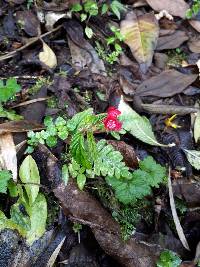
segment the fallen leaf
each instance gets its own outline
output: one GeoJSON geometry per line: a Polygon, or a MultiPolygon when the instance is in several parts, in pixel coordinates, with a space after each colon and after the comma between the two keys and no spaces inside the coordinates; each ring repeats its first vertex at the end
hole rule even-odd
{"type": "Polygon", "coordinates": [[[191,52],[196,53],[200,53],[200,37],[194,37],[190,39],[187,44],[188,44],[188,46],[191,52]]]}
{"type": "Polygon", "coordinates": [[[190,25],[197,31],[200,32],[200,21],[198,20],[189,20],[190,25]]]}
{"type": "Polygon", "coordinates": [[[22,182],[26,184],[24,187],[28,196],[30,206],[32,205],[37,197],[39,191],[40,177],[38,168],[36,163],[32,156],[28,155],[24,160],[21,165],[19,171],[19,175],[22,182]]]}
{"type": "Polygon", "coordinates": [[[200,170],[200,151],[195,150],[191,150],[183,149],[183,151],[184,151],[186,155],[188,160],[193,167],[198,170],[200,170]]]}
{"type": "Polygon", "coordinates": [[[146,1],[151,7],[153,9],[157,11],[160,11],[165,10],[170,14],[174,16],[179,16],[177,17],[185,18],[185,14],[188,9],[189,9],[189,5],[183,0],[175,0],[177,1],[171,0],[146,0],[146,1]]]}
{"type": "Polygon", "coordinates": [[[62,18],[66,18],[68,17],[66,13],[59,13],[51,11],[50,11],[46,13],[45,16],[45,23],[46,21],[45,25],[48,31],[52,30],[55,23],[62,18]]]}
{"type": "MultiPolygon", "coordinates": [[[[196,144],[200,139],[200,110],[196,113],[196,117],[194,123],[194,137],[196,144]]],[[[199,108],[199,105],[198,106],[199,108]]]]}
{"type": "Polygon", "coordinates": [[[63,24],[64,27],[67,33],[68,39],[68,43],[70,50],[72,59],[72,63],[73,63],[77,71],[79,71],[86,67],[90,69],[92,73],[105,75],[106,77],[106,73],[104,63],[99,57],[96,51],[92,46],[84,37],[83,29],[81,25],[76,21],[75,20],[71,20],[63,24]]]}
{"type": "Polygon", "coordinates": [[[17,175],[18,177],[17,168],[17,159],[15,145],[14,143],[12,134],[8,133],[4,134],[1,134],[0,137],[0,169],[10,170],[12,173],[12,177],[15,182],[17,181],[17,175]]]}
{"type": "Polygon", "coordinates": [[[52,254],[47,263],[46,267],[53,267],[57,257],[61,249],[66,238],[66,236],[65,236],[58,245],[52,254]]]}
{"type": "Polygon", "coordinates": [[[5,0],[5,2],[13,4],[19,5],[25,2],[25,0],[5,0]]]}
{"type": "Polygon", "coordinates": [[[70,178],[66,187],[63,182],[61,184],[61,172],[59,169],[58,161],[45,146],[39,145],[39,151],[43,156],[44,162],[48,166],[43,170],[47,170],[46,174],[48,179],[54,186],[53,192],[60,202],[62,206],[64,214],[71,217],[75,220],[90,227],[97,241],[104,251],[105,251],[110,255],[115,258],[125,267],[131,267],[135,266],[140,267],[144,267],[143,261],[145,261],[145,266],[154,267],[160,253],[161,249],[160,247],[154,244],[153,246],[145,242],[136,241],[135,238],[131,238],[127,243],[123,241],[120,234],[120,226],[95,198],[88,193],[89,192],[79,190],[74,180],[70,178]]]}
{"type": "Polygon", "coordinates": [[[173,49],[179,47],[180,47],[181,44],[188,40],[188,38],[187,34],[183,31],[177,30],[171,34],[159,37],[156,49],[157,51],[169,49],[173,49]]]}
{"type": "Polygon", "coordinates": [[[133,147],[127,144],[123,141],[108,140],[107,143],[112,145],[115,149],[115,150],[119,151],[122,154],[123,158],[124,161],[129,168],[134,168],[138,167],[138,159],[134,150],[133,147]]]}
{"type": "Polygon", "coordinates": [[[120,27],[121,34],[125,37],[124,41],[130,48],[133,55],[140,65],[141,70],[145,73],[150,66],[151,66],[153,54],[156,47],[159,33],[159,28],[158,23],[153,13],[149,13],[139,16],[138,16],[133,12],[129,12],[126,16],[125,20],[122,21],[120,27]]]}
{"type": "Polygon", "coordinates": [[[184,234],[183,229],[180,223],[180,221],[178,217],[175,204],[174,197],[172,189],[172,186],[170,174],[170,169],[169,167],[168,184],[169,193],[170,205],[173,218],[177,233],[182,244],[187,250],[190,250],[188,243],[184,234]]]}
{"type": "Polygon", "coordinates": [[[37,17],[32,11],[28,10],[23,10],[25,11],[17,11],[16,14],[16,20],[21,30],[22,28],[29,36],[34,37],[40,35],[40,23],[37,17]]]}
{"type": "Polygon", "coordinates": [[[120,120],[122,124],[123,129],[129,132],[135,137],[145,143],[156,146],[160,146],[167,147],[174,146],[174,144],[167,144],[169,145],[162,144],[157,141],[152,129],[152,127],[149,121],[145,116],[141,116],[132,109],[129,105],[124,102],[123,97],[122,97],[119,104],[118,109],[121,111],[120,120]]]}
{"type": "Polygon", "coordinates": [[[136,90],[136,95],[143,96],[147,96],[166,97],[170,97],[179,93],[180,93],[191,84],[195,81],[198,76],[199,75],[188,74],[190,75],[184,74],[183,74],[175,70],[168,70],[164,71],[160,74],[149,79],[141,83],[136,90]]]}
{"type": "Polygon", "coordinates": [[[39,57],[40,61],[46,65],[50,68],[53,68],[57,66],[57,59],[52,49],[43,41],[43,51],[39,53],[39,57]]]}
{"type": "Polygon", "coordinates": [[[27,132],[32,130],[34,131],[44,129],[44,126],[40,124],[25,120],[20,120],[22,121],[12,121],[0,124],[0,134],[16,132],[27,132]]]}

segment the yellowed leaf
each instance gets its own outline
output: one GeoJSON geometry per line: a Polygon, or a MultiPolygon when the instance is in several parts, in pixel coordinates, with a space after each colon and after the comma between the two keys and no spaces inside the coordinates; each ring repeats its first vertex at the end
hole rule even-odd
{"type": "Polygon", "coordinates": [[[43,44],[43,51],[39,53],[39,57],[40,61],[46,65],[50,68],[53,68],[57,66],[57,59],[54,52],[53,51],[44,41],[43,44]]]}
{"type": "Polygon", "coordinates": [[[121,23],[120,28],[121,33],[124,37],[125,42],[130,48],[133,55],[137,61],[140,65],[141,70],[145,73],[150,66],[151,66],[153,54],[156,47],[159,33],[159,28],[158,23],[153,13],[149,13],[139,16],[138,16],[133,12],[129,12],[126,17],[121,23]]]}
{"type": "Polygon", "coordinates": [[[17,161],[15,145],[13,139],[13,137],[11,133],[7,133],[5,134],[1,134],[0,137],[0,169],[9,170],[12,172],[14,182],[15,181],[17,181],[17,161]]]}

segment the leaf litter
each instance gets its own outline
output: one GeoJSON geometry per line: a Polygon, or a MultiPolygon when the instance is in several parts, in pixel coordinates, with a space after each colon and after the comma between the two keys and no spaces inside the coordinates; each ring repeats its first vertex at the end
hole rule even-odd
{"type": "Polygon", "coordinates": [[[113,266],[147,267],[171,265],[175,266],[198,263],[198,250],[200,237],[199,190],[200,177],[199,100],[200,87],[199,78],[199,1],[173,0],[120,1],[116,0],[108,2],[89,0],[81,2],[73,0],[44,2],[34,1],[10,1],[2,0],[0,14],[0,98],[0,196],[2,200],[0,215],[0,261],[6,266],[10,266],[14,261],[16,266],[26,266],[30,263],[35,267],[64,265],[86,267],[113,266]],[[4,243],[6,243],[8,257],[4,257],[4,243]],[[167,184],[167,168],[170,168],[167,184]]]}

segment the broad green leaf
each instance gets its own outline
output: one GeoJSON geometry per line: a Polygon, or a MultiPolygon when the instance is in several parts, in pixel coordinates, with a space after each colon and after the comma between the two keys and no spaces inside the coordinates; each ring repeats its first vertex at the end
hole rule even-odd
{"type": "Polygon", "coordinates": [[[38,239],[44,234],[45,230],[46,223],[47,217],[47,203],[44,195],[40,193],[39,193],[32,206],[28,206],[27,205],[26,210],[30,218],[31,224],[30,232],[29,230],[26,235],[26,236],[28,244],[30,244],[31,245],[34,241],[38,239]]]}
{"type": "Polygon", "coordinates": [[[78,3],[77,3],[73,5],[72,4],[71,11],[74,12],[78,12],[82,10],[82,6],[78,3]]]}
{"type": "Polygon", "coordinates": [[[13,197],[17,197],[19,192],[18,187],[18,185],[14,183],[14,181],[13,180],[9,180],[8,184],[8,188],[10,196],[13,197]]]}
{"type": "Polygon", "coordinates": [[[24,186],[27,193],[29,199],[29,203],[31,206],[34,202],[37,196],[39,191],[40,177],[37,165],[35,161],[32,157],[33,156],[28,155],[24,160],[21,165],[19,171],[19,175],[22,182],[23,183],[31,183],[24,186]]]}
{"type": "Polygon", "coordinates": [[[5,170],[0,170],[0,193],[2,193],[6,194],[7,192],[8,183],[9,181],[12,177],[11,173],[9,171],[5,170]]]}
{"type": "Polygon", "coordinates": [[[194,150],[190,150],[184,149],[185,155],[186,153],[187,158],[190,163],[195,169],[200,170],[200,151],[194,150]]]}
{"type": "Polygon", "coordinates": [[[106,12],[107,14],[107,12],[109,8],[109,7],[105,2],[102,6],[101,13],[101,15],[104,15],[106,12]]]}
{"type": "Polygon", "coordinates": [[[159,34],[159,28],[158,23],[153,13],[149,13],[139,16],[132,12],[129,12],[126,17],[121,23],[121,33],[124,37],[124,41],[130,48],[133,55],[137,61],[140,65],[141,70],[145,73],[151,65],[152,61],[153,54],[156,47],[159,34]]]}
{"type": "Polygon", "coordinates": [[[15,96],[16,93],[20,91],[21,87],[17,82],[15,78],[10,78],[6,81],[5,85],[4,83],[1,79],[0,82],[0,102],[5,102],[7,101],[14,96],[15,96]]]}
{"type": "Polygon", "coordinates": [[[11,218],[12,221],[21,228],[24,229],[24,233],[30,230],[30,219],[26,213],[25,209],[23,205],[19,203],[15,203],[17,204],[12,205],[10,212],[11,218]]]}
{"type": "Polygon", "coordinates": [[[77,177],[77,184],[80,190],[83,190],[84,186],[86,182],[86,176],[83,174],[79,174],[77,177]]]}
{"type": "MultiPolygon", "coordinates": [[[[199,140],[200,142],[200,111],[198,111],[196,115],[195,121],[194,124],[194,137],[196,144],[199,140]]],[[[199,105],[198,106],[199,108],[199,105]]]]}
{"type": "Polygon", "coordinates": [[[156,265],[156,267],[179,267],[182,261],[181,260],[177,254],[172,251],[168,250],[164,250],[166,251],[161,252],[160,257],[156,265]]]}
{"type": "Polygon", "coordinates": [[[123,129],[129,132],[135,137],[144,142],[151,145],[167,147],[168,146],[172,146],[175,144],[170,144],[168,145],[162,144],[157,141],[152,129],[152,127],[149,121],[145,116],[141,116],[136,112],[127,104],[124,102],[123,98],[122,98],[118,107],[118,108],[121,112],[120,119],[121,122],[122,120],[122,125],[123,129]]]}
{"type": "Polygon", "coordinates": [[[115,15],[116,15],[119,20],[120,20],[120,13],[121,11],[125,11],[126,10],[124,6],[119,1],[115,0],[113,0],[110,5],[110,8],[115,15]]]}

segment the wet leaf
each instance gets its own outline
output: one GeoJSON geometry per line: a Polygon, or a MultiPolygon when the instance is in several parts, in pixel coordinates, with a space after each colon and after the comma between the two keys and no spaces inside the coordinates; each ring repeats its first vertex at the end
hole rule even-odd
{"type": "Polygon", "coordinates": [[[135,137],[142,141],[148,144],[158,146],[168,146],[170,145],[165,145],[158,142],[153,132],[152,127],[149,121],[145,116],[141,116],[132,109],[129,105],[124,102],[123,98],[121,98],[118,108],[121,112],[120,119],[121,122],[122,120],[122,125],[123,129],[129,132],[135,137]]]}
{"type": "Polygon", "coordinates": [[[30,245],[31,244],[36,240],[38,239],[44,234],[45,230],[47,215],[47,203],[44,195],[40,193],[39,193],[32,206],[27,206],[26,209],[27,212],[30,217],[31,224],[30,231],[28,231],[26,235],[27,241],[30,245]]]}
{"type": "Polygon", "coordinates": [[[159,33],[159,28],[158,23],[153,13],[149,13],[139,16],[132,12],[129,12],[126,17],[121,23],[120,29],[121,33],[124,37],[124,41],[130,48],[133,55],[140,65],[141,70],[145,73],[150,66],[151,66],[153,54],[156,47],[159,33]]]}
{"type": "Polygon", "coordinates": [[[189,9],[189,5],[183,0],[175,0],[177,1],[171,0],[167,0],[163,1],[159,0],[146,0],[147,2],[151,7],[153,9],[157,11],[160,11],[165,10],[170,14],[174,16],[179,16],[177,17],[185,18],[186,11],[189,9]]]}
{"type": "Polygon", "coordinates": [[[196,116],[194,124],[194,138],[196,143],[199,141],[200,137],[200,112],[199,110],[196,114],[196,116]]]}
{"type": "Polygon", "coordinates": [[[15,144],[14,143],[12,134],[8,133],[6,134],[4,134],[0,135],[0,169],[3,169],[8,170],[12,172],[12,176],[14,181],[17,181],[17,160],[15,144]]]}
{"type": "Polygon", "coordinates": [[[147,80],[146,80],[140,84],[136,90],[136,94],[142,96],[147,96],[166,97],[170,97],[176,94],[180,93],[191,84],[195,81],[198,75],[188,74],[190,75],[184,74],[183,74],[175,70],[167,70],[162,72],[162,73],[147,80]]]}
{"type": "Polygon", "coordinates": [[[57,66],[57,59],[55,54],[51,48],[44,42],[43,43],[43,51],[39,53],[39,57],[40,61],[49,67],[49,68],[53,68],[57,66]]]}
{"type": "Polygon", "coordinates": [[[39,191],[40,177],[37,165],[35,161],[32,157],[33,156],[28,155],[24,160],[21,165],[19,171],[19,175],[22,182],[23,183],[31,183],[24,186],[27,193],[29,200],[29,204],[32,205],[37,197],[39,191]]]}
{"type": "Polygon", "coordinates": [[[16,14],[16,19],[18,24],[20,28],[24,30],[28,35],[32,37],[37,36],[40,34],[40,23],[37,17],[33,12],[29,10],[24,10],[26,11],[17,11],[16,14]]]}
{"type": "Polygon", "coordinates": [[[200,151],[194,150],[190,150],[184,149],[185,155],[186,153],[187,158],[190,163],[195,169],[200,170],[200,151]]]}
{"type": "Polygon", "coordinates": [[[86,36],[90,39],[91,39],[93,35],[93,31],[90,27],[86,26],[85,31],[86,36]]]}

